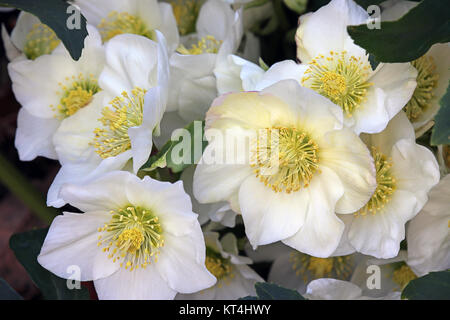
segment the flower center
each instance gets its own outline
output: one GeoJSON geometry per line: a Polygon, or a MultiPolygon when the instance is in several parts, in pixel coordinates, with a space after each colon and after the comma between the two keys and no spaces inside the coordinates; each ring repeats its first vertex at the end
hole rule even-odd
{"type": "Polygon", "coordinates": [[[59,45],[60,41],[57,37],[53,30],[44,24],[35,24],[27,35],[23,51],[27,58],[33,60],[45,54],[49,54],[59,45]]]}
{"type": "Polygon", "coordinates": [[[156,40],[156,35],[154,30],[150,30],[145,23],[140,17],[128,14],[129,13],[123,12],[119,13],[115,11],[109,13],[107,18],[102,20],[98,26],[103,40],[105,42],[117,35],[129,33],[143,36],[148,38],[152,40],[156,40]]]}
{"type": "Polygon", "coordinates": [[[377,187],[375,191],[371,198],[366,205],[357,212],[355,214],[357,217],[358,215],[365,216],[368,212],[374,215],[382,209],[390,200],[393,194],[396,189],[396,181],[392,174],[391,170],[392,164],[392,159],[386,157],[386,156],[379,152],[377,148],[372,147],[372,156],[375,162],[377,187]]]}
{"type": "Polygon", "coordinates": [[[209,35],[200,39],[197,44],[193,44],[189,49],[184,46],[185,45],[181,45],[177,48],[177,52],[178,52],[185,55],[197,55],[205,53],[218,53],[220,47],[222,43],[222,41],[220,40],[216,40],[213,36],[209,35]]]}
{"type": "Polygon", "coordinates": [[[283,191],[287,193],[299,191],[302,187],[307,187],[316,171],[320,173],[318,169],[319,156],[318,155],[318,146],[304,131],[294,128],[278,127],[261,129],[257,138],[253,144],[251,158],[251,164],[257,177],[267,186],[271,187],[275,192],[279,192],[283,191]]]}
{"type": "Polygon", "coordinates": [[[413,122],[419,118],[421,114],[431,106],[431,101],[433,97],[433,91],[437,86],[439,75],[435,73],[436,67],[433,57],[425,55],[410,63],[417,69],[418,73],[416,80],[417,85],[412,97],[404,108],[409,120],[413,122]]]}
{"type": "Polygon", "coordinates": [[[68,84],[59,83],[60,91],[57,93],[61,95],[60,103],[57,107],[51,106],[57,113],[57,117],[63,119],[74,114],[79,110],[87,105],[92,101],[93,95],[100,91],[97,81],[92,74],[85,78],[83,74],[79,73],[78,77],[66,78],[65,80],[68,84]]]}
{"type": "Polygon", "coordinates": [[[130,95],[126,92],[115,98],[110,103],[112,109],[106,106],[102,111],[102,117],[98,120],[103,124],[104,128],[97,128],[94,130],[95,136],[92,144],[95,148],[97,153],[104,159],[118,155],[130,149],[131,147],[131,141],[128,134],[128,129],[132,127],[141,126],[143,119],[144,96],[147,91],[137,87],[132,90],[130,95]]]}
{"type": "Polygon", "coordinates": [[[213,249],[207,246],[206,251],[206,257],[205,264],[207,269],[219,280],[223,279],[228,278],[232,279],[234,276],[230,259],[224,259],[219,252],[217,252],[213,249]]]}
{"type": "Polygon", "coordinates": [[[417,277],[416,275],[409,266],[405,263],[402,264],[402,265],[393,272],[392,278],[395,283],[399,285],[399,290],[403,290],[410,281],[416,279],[417,277]]]}
{"type": "Polygon", "coordinates": [[[173,0],[170,1],[177,24],[180,35],[186,35],[195,32],[196,26],[196,21],[200,10],[201,4],[194,0],[173,0]]]}
{"type": "Polygon", "coordinates": [[[112,217],[110,221],[102,227],[98,228],[98,232],[102,233],[98,237],[98,245],[103,251],[108,253],[108,258],[112,259],[114,263],[119,261],[121,267],[130,268],[131,271],[140,267],[144,268],[153,261],[157,263],[157,258],[160,252],[160,248],[164,246],[163,230],[159,221],[158,217],[153,214],[151,210],[144,209],[139,207],[129,206],[122,209],[110,211],[112,217]]]}
{"type": "Polygon", "coordinates": [[[296,273],[297,276],[303,275],[302,276],[305,282],[309,282],[310,280],[328,277],[335,277],[338,279],[344,280],[349,277],[353,264],[353,260],[351,256],[344,256],[325,258],[319,258],[296,252],[290,254],[289,260],[292,264],[292,268],[296,273]],[[313,278],[308,279],[308,274],[313,278]]]}
{"type": "Polygon", "coordinates": [[[372,70],[370,64],[367,59],[363,59],[360,57],[349,56],[345,51],[338,53],[331,51],[329,56],[320,55],[314,59],[309,64],[309,68],[305,71],[305,75],[301,80],[302,85],[310,88],[323,95],[342,108],[346,116],[351,117],[354,111],[364,102],[368,89],[372,84],[367,81],[372,70]]]}

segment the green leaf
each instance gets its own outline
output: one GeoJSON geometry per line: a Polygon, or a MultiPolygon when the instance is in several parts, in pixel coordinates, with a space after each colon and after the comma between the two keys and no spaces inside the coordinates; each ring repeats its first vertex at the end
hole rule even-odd
{"type": "Polygon", "coordinates": [[[5,6],[17,8],[30,13],[38,17],[40,21],[52,29],[65,46],[74,60],[78,60],[80,58],[84,44],[84,40],[88,33],[86,27],[86,20],[74,6],[71,6],[71,10],[67,11],[70,4],[62,0],[0,0],[0,6],[5,6]],[[79,28],[69,29],[67,21],[75,14],[72,10],[76,10],[76,14],[80,16],[80,23],[79,28]]]}
{"type": "Polygon", "coordinates": [[[357,4],[365,9],[370,6],[373,5],[378,5],[387,0],[355,0],[355,1],[357,4]]]}
{"type": "Polygon", "coordinates": [[[49,228],[45,228],[13,235],[10,239],[10,246],[19,262],[23,265],[33,281],[41,291],[45,299],[54,300],[85,300],[89,299],[89,293],[87,289],[83,287],[80,289],[68,289],[66,280],[56,276],[44,268],[38,263],[37,258],[40,252],[43,243],[49,228]]]}
{"type": "Polygon", "coordinates": [[[450,300],[450,269],[445,271],[437,272],[432,272],[424,276],[411,281],[409,283],[402,292],[402,299],[417,300],[450,300]]]}
{"type": "Polygon", "coordinates": [[[204,121],[193,121],[182,130],[188,137],[181,135],[177,139],[168,141],[156,155],[151,156],[147,162],[142,166],[140,170],[148,172],[155,170],[157,168],[162,168],[167,167],[171,169],[173,173],[178,173],[182,171],[187,167],[198,162],[203,152],[207,145],[207,141],[203,141],[204,129],[204,121]],[[182,156],[186,161],[179,161],[182,156]],[[198,145],[200,142],[201,146],[198,145]]]}
{"type": "Polygon", "coordinates": [[[288,8],[294,11],[299,14],[305,12],[308,1],[309,0],[283,0],[283,1],[288,8]]]}
{"type": "Polygon", "coordinates": [[[0,278],[0,300],[23,300],[23,298],[7,283],[4,279],[0,278]]]}
{"type": "Polygon", "coordinates": [[[443,144],[450,145],[450,81],[446,93],[440,100],[440,108],[434,119],[435,123],[434,127],[432,131],[431,141],[431,145],[438,145],[443,144]]]}
{"type": "Polygon", "coordinates": [[[255,284],[255,286],[257,297],[251,296],[247,296],[238,300],[307,300],[296,291],[289,289],[281,287],[275,284],[269,283],[260,282],[255,284]]]}
{"type": "Polygon", "coordinates": [[[450,7],[447,0],[423,0],[417,6],[413,8],[397,21],[392,21],[380,22],[381,29],[369,29],[366,24],[355,26],[347,26],[348,32],[356,44],[367,50],[378,62],[406,62],[414,60],[425,54],[434,43],[445,43],[450,41],[450,7]]]}

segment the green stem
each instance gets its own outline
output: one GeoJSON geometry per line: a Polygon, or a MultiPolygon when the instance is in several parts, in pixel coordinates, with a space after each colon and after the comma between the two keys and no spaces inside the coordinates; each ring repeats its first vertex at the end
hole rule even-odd
{"type": "Polygon", "coordinates": [[[55,216],[58,215],[58,211],[53,208],[47,207],[44,199],[41,193],[15,168],[4,156],[0,154],[0,183],[4,184],[9,190],[37,215],[43,221],[50,224],[55,216]]]}

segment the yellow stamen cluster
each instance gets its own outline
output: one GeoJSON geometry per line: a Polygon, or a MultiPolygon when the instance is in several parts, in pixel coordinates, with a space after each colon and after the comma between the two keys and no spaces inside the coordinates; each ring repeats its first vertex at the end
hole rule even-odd
{"type": "Polygon", "coordinates": [[[196,21],[200,10],[201,5],[199,1],[193,0],[172,0],[170,1],[173,11],[175,17],[180,35],[186,35],[195,32],[196,25],[196,21]]]}
{"type": "Polygon", "coordinates": [[[53,30],[44,24],[34,24],[30,32],[27,34],[23,51],[27,58],[33,60],[45,54],[49,54],[59,45],[60,41],[57,37],[53,30]]]}
{"type": "Polygon", "coordinates": [[[395,283],[399,285],[399,290],[403,290],[410,281],[415,279],[418,277],[406,263],[403,263],[402,265],[393,272],[392,278],[395,283]]]}
{"type": "Polygon", "coordinates": [[[185,55],[197,55],[205,53],[218,53],[220,47],[222,43],[222,41],[220,40],[216,40],[213,36],[209,35],[200,39],[197,44],[193,44],[189,49],[184,46],[185,45],[181,45],[177,48],[177,52],[178,52],[185,55]]]}
{"type": "Polygon", "coordinates": [[[312,280],[327,277],[333,277],[338,279],[345,280],[349,277],[354,263],[351,256],[344,256],[325,258],[319,258],[296,252],[291,254],[289,260],[292,264],[292,269],[295,271],[297,276],[301,276],[306,283],[312,280]]]}
{"type": "Polygon", "coordinates": [[[229,258],[227,259],[223,258],[221,254],[213,249],[207,246],[206,251],[206,255],[205,264],[208,271],[212,273],[218,280],[225,280],[217,284],[220,287],[222,283],[226,284],[230,281],[235,277],[233,270],[232,265],[229,258]]]}
{"type": "Polygon", "coordinates": [[[143,36],[148,38],[152,40],[156,40],[156,35],[154,30],[150,30],[145,23],[140,17],[129,14],[126,12],[121,12],[111,11],[106,19],[102,19],[98,27],[104,42],[108,41],[116,35],[129,33],[143,36]]]}
{"type": "Polygon", "coordinates": [[[128,134],[128,129],[132,127],[141,126],[143,119],[144,96],[147,91],[137,87],[132,90],[130,94],[123,92],[122,95],[115,98],[109,103],[113,108],[105,107],[102,111],[102,117],[98,120],[103,124],[104,128],[97,128],[94,130],[95,136],[94,141],[92,144],[100,156],[105,159],[109,157],[117,156],[131,148],[131,141],[128,134]]]}
{"type": "Polygon", "coordinates": [[[159,221],[158,217],[153,214],[151,210],[144,209],[139,207],[127,206],[126,208],[111,211],[112,219],[102,227],[98,228],[98,232],[101,233],[98,238],[98,244],[113,262],[119,262],[121,267],[125,267],[131,271],[140,267],[144,268],[153,262],[157,262],[158,256],[160,253],[160,248],[164,246],[163,230],[159,221]]]}
{"type": "Polygon", "coordinates": [[[261,129],[255,142],[253,142],[251,164],[257,177],[267,186],[271,188],[276,192],[284,192],[289,193],[299,191],[302,187],[307,188],[315,172],[321,173],[318,169],[319,156],[317,144],[302,130],[294,128],[278,127],[261,129]]]}
{"type": "Polygon", "coordinates": [[[312,89],[329,99],[337,105],[341,106],[346,116],[351,117],[354,111],[365,101],[368,88],[373,84],[367,81],[372,71],[372,69],[367,59],[348,55],[346,51],[339,53],[331,51],[329,56],[319,55],[309,63],[309,67],[301,80],[301,84],[312,89]]]}
{"type": "Polygon", "coordinates": [[[405,111],[409,119],[413,122],[417,120],[424,111],[431,107],[431,101],[433,97],[433,90],[437,87],[439,76],[435,71],[436,67],[433,57],[425,55],[410,63],[417,69],[418,73],[416,80],[417,85],[412,97],[404,108],[405,111]]]}
{"type": "Polygon", "coordinates": [[[56,108],[54,105],[49,106],[57,112],[57,117],[63,119],[72,115],[82,108],[89,104],[92,100],[95,94],[100,91],[97,81],[92,74],[86,77],[81,72],[77,77],[73,76],[71,78],[67,77],[64,85],[62,82],[58,83],[61,90],[56,93],[61,96],[60,103],[56,108]]]}
{"type": "Polygon", "coordinates": [[[384,208],[385,204],[389,202],[393,194],[396,189],[396,181],[392,174],[391,170],[392,164],[392,159],[387,157],[378,151],[377,147],[372,147],[371,153],[375,163],[376,173],[376,178],[377,186],[375,191],[371,198],[366,205],[354,214],[357,216],[359,215],[364,216],[370,212],[373,216],[382,209],[384,208]]]}

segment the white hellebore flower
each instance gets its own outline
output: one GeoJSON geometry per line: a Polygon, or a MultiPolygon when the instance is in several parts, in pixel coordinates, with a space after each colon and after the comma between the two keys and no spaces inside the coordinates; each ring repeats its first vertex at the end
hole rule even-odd
{"type": "Polygon", "coordinates": [[[212,203],[227,200],[233,210],[242,214],[247,236],[253,248],[281,240],[286,244],[308,254],[320,257],[327,257],[335,251],[344,229],[344,224],[334,213],[353,213],[364,205],[370,197],[376,186],[374,165],[367,147],[351,130],[343,127],[342,110],[327,99],[291,80],[284,80],[260,92],[245,92],[223,95],[215,100],[206,117],[205,135],[209,142],[194,175],[194,195],[200,203],[212,203]]]}
{"type": "Polygon", "coordinates": [[[240,11],[234,12],[228,4],[220,0],[208,0],[202,5],[197,18],[195,32],[181,38],[181,43],[177,50],[170,58],[171,76],[171,92],[168,105],[168,111],[177,111],[178,115],[187,123],[196,120],[203,119],[208,108],[213,100],[217,95],[216,82],[213,71],[220,56],[226,56],[236,51],[239,45],[242,35],[242,20],[240,11]]]}
{"type": "Polygon", "coordinates": [[[419,214],[409,223],[407,231],[408,251],[407,263],[418,276],[422,276],[430,272],[446,270],[450,268],[450,175],[446,175],[437,186],[432,189],[429,194],[430,199],[419,214]]]}
{"type": "Polygon", "coordinates": [[[348,227],[348,233],[342,238],[347,240],[348,252],[356,251],[382,259],[394,258],[399,253],[400,243],[405,238],[405,224],[419,212],[428,200],[427,194],[431,188],[439,182],[439,168],[436,160],[432,152],[426,148],[415,143],[414,130],[403,111],[395,116],[384,131],[378,134],[360,136],[370,148],[375,162],[376,171],[377,187],[371,198],[364,207],[359,210],[352,216],[343,217],[348,227]]]}
{"type": "MultiPolygon", "coordinates": [[[[404,110],[415,128],[417,137],[421,135],[431,128],[432,123],[428,123],[434,118],[440,107],[440,101],[447,89],[450,78],[450,47],[449,43],[437,44],[432,46],[426,54],[410,63],[418,70],[417,80],[417,86],[412,97],[404,108],[404,110]]],[[[381,17],[383,21],[390,21],[399,19],[411,9],[416,6],[419,2],[405,1],[388,1],[381,4],[384,8],[381,17]]]]}
{"type": "Polygon", "coordinates": [[[416,86],[417,71],[409,63],[379,64],[374,71],[368,59],[368,53],[362,48],[354,44],[346,29],[348,25],[356,25],[366,23],[369,17],[366,11],[360,7],[352,0],[332,0],[329,4],[312,13],[301,16],[296,35],[297,49],[297,56],[304,65],[303,72],[297,77],[302,85],[313,89],[341,107],[344,113],[344,122],[358,134],[362,132],[369,133],[377,133],[383,130],[391,119],[403,108],[410,99],[416,86]]]}
{"type": "Polygon", "coordinates": [[[70,118],[65,119],[54,135],[54,145],[62,166],[49,190],[47,204],[58,207],[65,205],[58,191],[64,183],[83,183],[103,173],[114,170],[131,170],[136,174],[152,153],[153,136],[159,134],[159,124],[165,109],[167,99],[169,70],[167,53],[163,36],[159,31],[155,31],[157,42],[144,37],[130,34],[118,35],[105,44],[106,63],[99,79],[99,84],[102,89],[101,98],[93,102],[93,106],[82,110],[70,118]]]}
{"type": "Polygon", "coordinates": [[[65,120],[73,118],[77,113],[90,108],[99,97],[100,88],[98,84],[98,79],[105,62],[104,48],[99,35],[95,28],[88,26],[89,35],[85,40],[85,45],[81,57],[78,61],[74,61],[61,43],[52,53],[38,56],[34,60],[24,59],[16,59],[9,63],[8,68],[9,74],[12,81],[12,88],[16,98],[22,106],[18,116],[18,128],[16,134],[15,145],[22,161],[32,160],[38,156],[42,156],[53,159],[58,158],[52,141],[55,133],[65,120]]]}
{"type": "Polygon", "coordinates": [[[394,292],[390,293],[383,297],[378,298],[374,298],[363,296],[363,292],[361,288],[351,282],[328,278],[329,279],[318,279],[313,281],[308,284],[307,291],[304,297],[310,300],[400,300],[401,295],[400,292],[394,292]]]}
{"type": "Polygon", "coordinates": [[[205,268],[205,244],[197,216],[192,210],[190,199],[183,189],[181,182],[173,184],[154,180],[146,177],[142,180],[130,173],[115,170],[83,186],[67,185],[63,187],[61,194],[65,201],[82,210],[83,214],[65,212],[64,214],[55,218],[51,225],[37,261],[45,268],[60,277],[68,278],[67,267],[75,265],[80,268],[81,281],[93,281],[99,298],[104,299],[173,299],[177,293],[193,293],[211,286],[217,281],[205,268]]]}
{"type": "Polygon", "coordinates": [[[230,233],[226,234],[219,242],[219,234],[214,232],[205,232],[204,235],[206,243],[206,268],[217,278],[217,282],[214,286],[196,293],[185,295],[178,295],[176,299],[201,300],[234,300],[251,295],[255,295],[255,283],[264,281],[260,276],[247,265],[252,263],[251,259],[239,255],[238,253],[236,237],[230,233]]]}
{"type": "Polygon", "coordinates": [[[29,13],[22,11],[19,15],[11,35],[8,35],[6,28],[2,24],[2,37],[7,57],[11,61],[19,58],[33,60],[45,54],[50,54],[60,43],[60,41],[54,32],[46,25],[41,23],[37,17],[29,13]]]}
{"type": "Polygon", "coordinates": [[[160,3],[156,0],[75,0],[72,2],[79,7],[89,23],[98,27],[105,42],[120,34],[134,34],[143,36],[156,41],[157,39],[155,31],[160,31],[166,39],[169,53],[175,49],[179,40],[176,21],[169,3],[160,3]]]}

